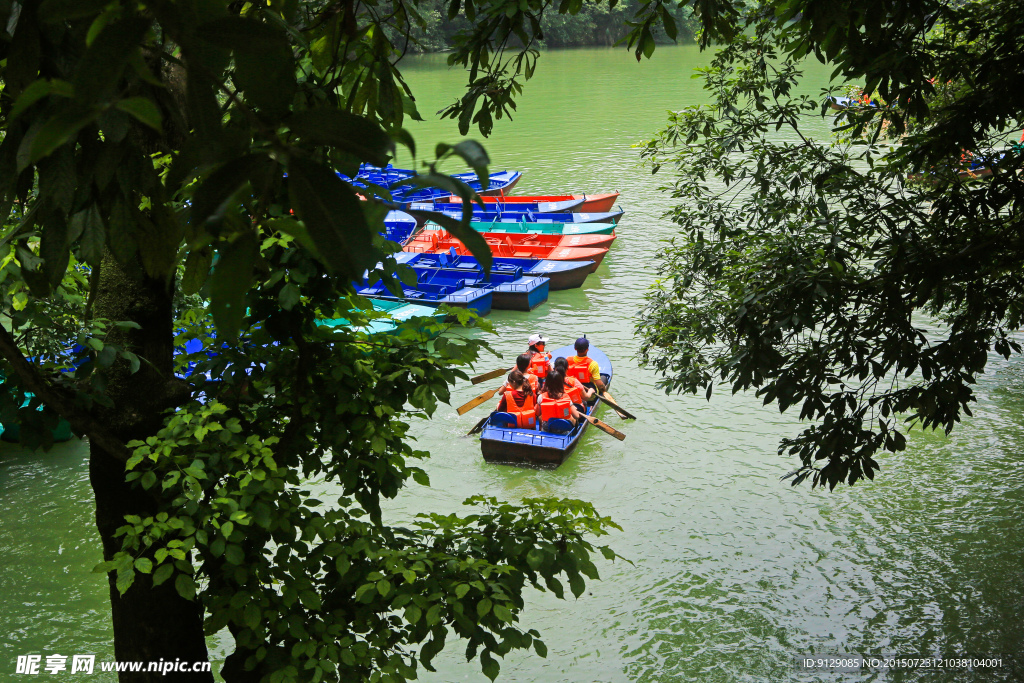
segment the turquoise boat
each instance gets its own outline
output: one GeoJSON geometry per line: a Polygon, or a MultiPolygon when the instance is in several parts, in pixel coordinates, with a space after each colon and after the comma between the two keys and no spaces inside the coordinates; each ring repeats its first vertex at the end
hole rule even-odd
{"type": "MultiPolygon", "coordinates": [[[[595,234],[612,234],[616,227],[616,223],[544,223],[524,221],[516,222],[505,222],[501,221],[487,222],[480,222],[474,221],[469,224],[478,232],[485,233],[528,234],[561,235],[565,236],[595,234]]],[[[424,226],[424,230],[436,230],[442,228],[436,224],[429,222],[424,226]]]]}
{"type": "MultiPolygon", "coordinates": [[[[20,424],[17,422],[0,422],[0,439],[7,442],[14,443],[20,443],[20,424]]],[[[65,419],[61,419],[56,427],[50,431],[54,442],[64,442],[70,440],[73,436],[70,424],[65,419]]],[[[24,401],[21,406],[22,409],[29,407],[34,394],[26,392],[24,401]]],[[[4,375],[0,373],[0,384],[7,379],[4,375]]],[[[42,411],[44,406],[40,405],[35,410],[42,411]]]]}
{"type": "MultiPolygon", "coordinates": [[[[378,299],[371,299],[374,310],[388,314],[389,318],[379,318],[372,320],[365,326],[361,328],[371,335],[378,334],[393,334],[398,330],[398,324],[417,317],[432,318],[439,322],[444,322],[444,314],[433,307],[401,302],[378,299]]],[[[339,326],[350,326],[351,322],[343,317],[334,319],[323,319],[315,321],[317,325],[339,326]]]]}

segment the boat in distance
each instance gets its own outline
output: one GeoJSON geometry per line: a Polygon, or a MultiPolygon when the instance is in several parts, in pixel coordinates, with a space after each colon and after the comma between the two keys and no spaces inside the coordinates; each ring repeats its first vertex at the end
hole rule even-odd
{"type": "MultiPolygon", "coordinates": [[[[393,203],[402,204],[421,201],[439,201],[453,196],[450,191],[437,188],[415,188],[410,185],[397,185],[402,181],[407,180],[417,175],[416,171],[409,169],[399,169],[389,165],[383,169],[363,164],[354,179],[338,173],[340,178],[357,187],[365,188],[368,183],[387,188],[391,193],[393,203]]],[[[475,192],[482,196],[500,196],[511,191],[523,176],[521,171],[505,171],[488,174],[488,188],[484,189],[475,172],[456,174],[450,176],[465,183],[475,192]]]]}
{"type": "MultiPolygon", "coordinates": [[[[567,434],[557,434],[540,430],[508,426],[502,416],[507,414],[493,412],[484,427],[480,437],[481,451],[485,461],[495,463],[544,467],[559,467],[576,448],[590,423],[582,418],[567,434]]],[[[597,361],[602,380],[610,387],[613,373],[611,363],[607,356],[594,346],[590,346],[588,357],[597,361]]],[[[553,358],[574,356],[576,352],[572,346],[566,346],[552,351],[553,358]]],[[[587,414],[594,417],[598,407],[604,402],[598,396],[593,405],[587,406],[587,414]]]]}
{"type": "MultiPolygon", "coordinates": [[[[613,226],[618,223],[624,213],[623,208],[613,212],[593,213],[575,213],[571,212],[551,213],[538,213],[511,210],[500,213],[493,211],[482,211],[474,205],[471,221],[476,222],[517,223],[521,222],[541,224],[609,224],[613,226]]],[[[444,214],[461,220],[463,212],[461,205],[446,205],[439,202],[434,202],[429,210],[444,214]]],[[[408,204],[408,209],[415,209],[426,204],[421,203],[408,204]]]]}
{"type": "MultiPolygon", "coordinates": [[[[493,257],[562,261],[589,261],[593,262],[590,272],[595,272],[608,251],[608,247],[552,247],[539,245],[521,244],[508,245],[502,242],[488,241],[493,257]]],[[[457,254],[467,256],[472,254],[457,238],[439,239],[431,246],[431,241],[418,239],[430,231],[423,231],[418,235],[415,244],[411,241],[402,249],[406,251],[426,253],[440,253],[449,252],[454,249],[457,254]]]]}
{"type": "MultiPolygon", "coordinates": [[[[499,258],[492,259],[492,270],[521,268],[524,276],[538,276],[548,278],[550,292],[581,287],[593,267],[592,261],[555,261],[520,258],[499,258]]],[[[397,263],[405,263],[409,265],[443,265],[449,268],[460,268],[469,271],[474,271],[483,268],[474,256],[466,255],[459,255],[455,249],[450,249],[448,253],[428,253],[404,251],[393,255],[397,263]]]]}
{"type": "MultiPolygon", "coordinates": [[[[484,211],[502,213],[508,212],[515,213],[563,213],[575,211],[583,204],[583,198],[552,202],[512,202],[513,197],[483,197],[486,208],[482,210],[478,203],[471,204],[474,212],[484,211]]],[[[461,209],[461,198],[452,196],[451,201],[442,200],[431,202],[418,202],[410,203],[407,208],[415,210],[434,211],[449,213],[461,209]]]]}
{"type": "MultiPolygon", "coordinates": [[[[499,202],[508,203],[516,203],[557,202],[580,199],[583,203],[574,211],[589,212],[610,212],[620,194],[618,191],[612,193],[594,194],[546,195],[490,197],[482,197],[485,203],[499,202]]],[[[452,203],[458,203],[462,201],[459,196],[452,196],[448,201],[452,203]]]]}

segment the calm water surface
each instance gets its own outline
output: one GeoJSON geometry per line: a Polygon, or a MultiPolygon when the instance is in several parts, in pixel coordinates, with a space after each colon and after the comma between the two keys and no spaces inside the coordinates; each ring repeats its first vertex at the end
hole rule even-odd
{"type": "MultiPolygon", "coordinates": [[[[545,53],[511,124],[502,120],[485,144],[496,167],[524,170],[517,194],[620,190],[626,215],[611,253],[581,289],[558,292],[531,314],[501,311],[490,315],[498,333],[492,343],[509,359],[522,350],[530,332],[544,332],[558,347],[586,333],[615,363],[615,396],[642,419],[623,423],[610,413],[601,415],[628,436],[624,443],[591,429],[571,459],[556,471],[531,471],[484,464],[476,440],[460,438],[482,415],[483,407],[461,418],[448,408],[417,429],[418,446],[434,454],[425,465],[433,487],[414,486],[388,509],[397,521],[422,511],[457,512],[463,499],[481,493],[509,500],[548,495],[587,499],[624,528],[604,539],[633,563],[598,563],[602,576],[578,602],[532,594],[523,624],[542,631],[550,656],[515,654],[503,660],[501,680],[524,682],[598,682],[911,680],[950,681],[1020,680],[1021,674],[980,672],[843,674],[799,672],[792,663],[797,654],[870,652],[918,656],[1017,654],[1024,639],[1024,486],[1018,445],[1024,442],[1024,364],[994,359],[979,388],[977,416],[949,438],[929,433],[912,434],[906,454],[881,459],[883,470],[876,483],[826,493],[778,483],[795,462],[775,455],[777,441],[799,430],[798,422],[749,396],[667,397],[655,388],[655,375],[638,367],[632,321],[654,276],[652,262],[674,229],[659,217],[669,205],[655,178],[637,167],[635,144],[662,126],[666,111],[705,101],[691,70],[709,60],[691,47],[659,48],[652,60],[638,64],[626,50],[589,49],[545,53]]],[[[43,457],[0,445],[0,652],[0,680],[19,653],[94,653],[112,658],[104,579],[88,571],[100,559],[82,446],[70,443],[43,457]]],[[[406,71],[425,119],[457,97],[463,75],[447,70],[443,55],[411,59],[406,71]]],[[[454,641],[424,681],[487,681],[454,641]]],[[[458,139],[455,122],[430,120],[411,128],[422,151],[458,139]]],[[[456,406],[482,390],[465,383],[452,392],[456,406]]],[[[817,93],[827,75],[816,69],[807,78],[807,91],[817,93]]],[[[483,361],[480,371],[508,363],[483,361]]]]}

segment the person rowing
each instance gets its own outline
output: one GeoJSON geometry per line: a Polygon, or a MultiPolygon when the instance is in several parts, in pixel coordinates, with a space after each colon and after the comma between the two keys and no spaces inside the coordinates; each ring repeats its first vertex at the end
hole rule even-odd
{"type": "Polygon", "coordinates": [[[555,370],[561,373],[564,378],[564,387],[566,392],[569,396],[577,410],[582,413],[587,412],[583,401],[590,401],[596,396],[596,390],[585,386],[575,377],[568,376],[568,361],[563,357],[559,357],[554,360],[553,366],[555,370]]]}
{"type": "Polygon", "coordinates": [[[547,339],[542,334],[533,334],[528,338],[529,348],[527,352],[531,355],[531,359],[530,372],[537,377],[541,386],[542,386],[551,369],[551,362],[552,358],[551,354],[545,351],[546,343],[547,339]]]}
{"type": "Polygon", "coordinates": [[[496,408],[496,412],[504,412],[512,415],[516,418],[518,428],[535,429],[537,425],[537,403],[529,383],[522,372],[517,369],[510,372],[507,379],[508,389],[502,392],[502,396],[496,408]]]}
{"type": "Polygon", "coordinates": [[[552,370],[547,379],[538,400],[541,430],[547,430],[549,421],[556,418],[564,420],[574,427],[581,418],[581,412],[575,408],[569,395],[565,390],[564,377],[560,371],[552,370]]]}
{"type": "Polygon", "coordinates": [[[578,354],[567,359],[568,366],[567,375],[576,378],[586,387],[595,389],[599,392],[604,392],[606,387],[600,375],[598,362],[588,357],[589,341],[583,337],[576,340],[574,347],[578,354]]]}

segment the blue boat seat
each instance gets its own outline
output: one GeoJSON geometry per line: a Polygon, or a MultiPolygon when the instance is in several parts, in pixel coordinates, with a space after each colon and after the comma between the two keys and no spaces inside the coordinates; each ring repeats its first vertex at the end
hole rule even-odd
{"type": "Polygon", "coordinates": [[[492,414],[490,421],[493,426],[504,428],[517,428],[518,422],[515,416],[506,412],[496,412],[492,414]]]}
{"type": "Polygon", "coordinates": [[[552,418],[544,423],[544,431],[556,434],[566,434],[572,431],[573,427],[572,423],[567,420],[556,418],[552,418]]]}

